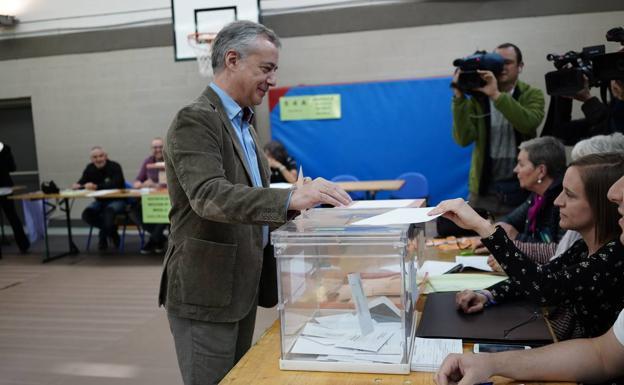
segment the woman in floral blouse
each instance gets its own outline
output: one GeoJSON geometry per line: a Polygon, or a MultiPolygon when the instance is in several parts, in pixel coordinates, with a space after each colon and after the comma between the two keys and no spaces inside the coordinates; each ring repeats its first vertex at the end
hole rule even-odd
{"type": "Polygon", "coordinates": [[[585,337],[595,337],[609,330],[624,304],[624,247],[618,240],[621,230],[618,226],[617,206],[607,199],[608,188],[624,175],[624,154],[592,154],[572,162],[563,179],[563,191],[555,201],[560,210],[560,228],[578,231],[583,237],[557,259],[541,265],[528,258],[518,250],[502,228],[496,227],[481,217],[461,199],[443,201],[430,214],[442,213],[461,227],[474,230],[481,236],[484,243],[510,278],[485,290],[476,292],[467,290],[457,294],[457,307],[468,313],[478,312],[489,306],[517,299],[532,299],[542,305],[557,305],[569,308],[574,315],[580,334],[585,337]]]}

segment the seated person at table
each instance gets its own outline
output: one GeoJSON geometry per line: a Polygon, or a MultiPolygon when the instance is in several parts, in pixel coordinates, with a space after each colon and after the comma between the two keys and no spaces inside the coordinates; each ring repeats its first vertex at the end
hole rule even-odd
{"type": "MultiPolygon", "coordinates": [[[[158,187],[158,181],[159,169],[154,168],[148,169],[147,165],[164,161],[163,154],[164,143],[162,138],[156,136],[151,143],[151,148],[152,154],[144,160],[138,175],[133,183],[133,187],[138,189],[143,188],[158,187]]],[[[150,238],[140,251],[143,254],[149,254],[153,252],[160,253],[164,252],[165,248],[166,238],[164,234],[167,224],[142,223],[141,219],[141,225],[146,231],[150,233],[150,238]]],[[[140,203],[136,208],[135,212],[138,218],[142,218],[142,212],[140,203]]]]}
{"type": "MultiPolygon", "coordinates": [[[[619,315],[612,328],[606,333],[594,339],[578,339],[552,344],[542,348],[490,354],[450,354],[444,361],[435,377],[435,382],[439,385],[447,385],[451,384],[470,385],[489,382],[491,376],[502,376],[518,381],[565,381],[583,383],[623,383],[615,378],[624,376],[624,309],[619,315]]],[[[618,204],[620,214],[624,216],[624,177],[621,177],[608,191],[609,199],[618,204]]],[[[620,242],[624,244],[624,235],[620,235],[620,242]]],[[[624,231],[624,220],[619,224],[624,231]]],[[[617,277],[624,278],[620,273],[617,277]]]]}
{"type": "MultiPolygon", "coordinates": [[[[523,242],[514,240],[516,247],[530,258],[539,263],[546,263],[550,260],[559,256],[569,248],[581,237],[579,233],[568,229],[561,238],[558,243],[535,243],[523,242]]],[[[576,144],[572,150],[571,157],[573,161],[590,154],[615,152],[624,153],[624,135],[620,133],[616,133],[609,135],[598,135],[581,141],[576,144]]],[[[488,262],[494,271],[503,271],[490,254],[488,262]]]]}
{"type": "MultiPolygon", "coordinates": [[[[442,213],[461,227],[476,231],[509,278],[485,290],[476,292],[467,290],[457,294],[457,307],[467,313],[481,312],[485,307],[517,299],[528,299],[545,306],[558,306],[572,311],[575,334],[585,337],[596,337],[606,332],[613,323],[624,306],[624,280],[615,278],[624,275],[624,246],[617,240],[620,236],[617,207],[607,200],[607,191],[624,173],[624,154],[591,154],[572,163],[563,178],[563,191],[554,202],[560,209],[560,227],[578,231],[583,237],[558,258],[546,264],[540,265],[521,253],[500,226],[494,226],[480,216],[461,199],[442,201],[430,214],[442,213]]],[[[556,335],[561,340],[569,337],[556,335]]]]}
{"type": "Polygon", "coordinates": [[[522,142],[519,146],[519,153],[517,157],[517,164],[513,170],[516,175],[521,187],[531,192],[529,198],[521,205],[500,220],[498,224],[505,229],[509,237],[518,241],[544,243],[557,242],[562,234],[559,224],[559,210],[554,201],[561,191],[561,181],[566,168],[566,161],[565,148],[561,142],[552,137],[541,137],[522,142]]]}
{"type": "MultiPolygon", "coordinates": [[[[87,165],[79,181],[72,186],[73,189],[101,190],[106,189],[122,189],[126,186],[121,166],[117,163],[108,159],[107,154],[101,146],[96,146],[91,149],[90,155],[91,163],[87,165]]],[[[82,212],[82,218],[86,223],[99,229],[99,242],[98,246],[99,250],[104,250],[108,247],[107,238],[111,239],[115,247],[119,246],[119,236],[117,232],[114,220],[116,214],[121,213],[125,210],[126,202],[124,199],[113,199],[98,198],[82,212]]]]}
{"type": "Polygon", "coordinates": [[[295,183],[297,180],[297,166],[295,161],[287,152],[283,144],[277,141],[271,141],[264,146],[264,152],[268,159],[271,171],[270,183],[295,183]]]}

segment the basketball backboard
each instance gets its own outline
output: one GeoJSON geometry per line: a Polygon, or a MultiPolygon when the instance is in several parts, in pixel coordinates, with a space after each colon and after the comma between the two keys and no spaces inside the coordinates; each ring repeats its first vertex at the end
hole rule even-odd
{"type": "Polygon", "coordinates": [[[174,41],[175,61],[188,60],[192,60],[196,58],[195,52],[188,42],[188,35],[195,33],[217,33],[222,27],[231,22],[237,20],[249,20],[258,22],[260,9],[259,0],[172,0],[172,13],[174,32],[174,41]]]}

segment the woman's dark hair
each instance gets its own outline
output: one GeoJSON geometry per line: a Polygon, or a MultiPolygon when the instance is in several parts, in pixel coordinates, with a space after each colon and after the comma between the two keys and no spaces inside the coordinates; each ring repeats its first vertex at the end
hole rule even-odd
{"type": "Polygon", "coordinates": [[[580,158],[570,164],[570,167],[576,167],[583,182],[586,196],[595,219],[595,238],[597,242],[602,243],[606,242],[619,236],[621,230],[618,224],[619,216],[616,205],[607,198],[608,191],[613,184],[624,175],[624,154],[620,153],[605,153],[601,154],[591,154],[580,158]]]}
{"type": "Polygon", "coordinates": [[[264,151],[268,152],[274,159],[283,164],[287,166],[288,154],[285,148],[281,142],[273,140],[267,143],[264,147],[264,151]]]}

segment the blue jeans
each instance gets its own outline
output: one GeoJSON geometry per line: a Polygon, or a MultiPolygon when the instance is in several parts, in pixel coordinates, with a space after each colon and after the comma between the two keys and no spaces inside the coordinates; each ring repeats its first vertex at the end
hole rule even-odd
{"type": "Polygon", "coordinates": [[[100,238],[106,239],[106,237],[110,237],[116,234],[115,217],[116,215],[124,212],[126,207],[126,201],[122,199],[103,199],[92,202],[82,213],[82,219],[89,225],[100,229],[100,238]]]}

